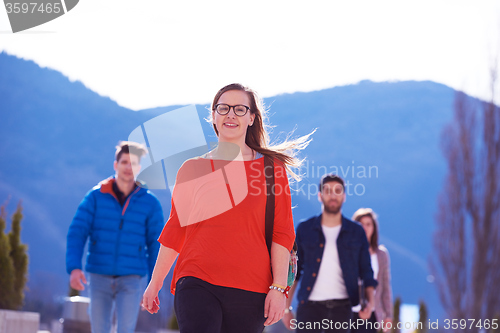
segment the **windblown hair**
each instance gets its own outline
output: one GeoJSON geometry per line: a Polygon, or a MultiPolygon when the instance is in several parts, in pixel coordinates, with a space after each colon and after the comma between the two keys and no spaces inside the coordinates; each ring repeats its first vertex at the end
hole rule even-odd
{"type": "MultiPolygon", "coordinates": [[[[226,91],[237,90],[247,93],[250,101],[250,112],[256,116],[252,125],[247,128],[245,143],[253,150],[269,157],[280,161],[284,164],[287,171],[295,180],[300,180],[300,175],[295,173],[291,168],[299,168],[304,160],[297,157],[299,151],[307,147],[311,140],[310,136],[314,133],[314,131],[308,134],[295,139],[290,139],[291,132],[282,143],[271,145],[268,132],[270,128],[267,118],[267,112],[261,100],[255,91],[238,83],[233,83],[221,88],[214,97],[211,107],[211,111],[209,121],[212,121],[212,112],[215,112],[215,108],[220,98],[226,91]]],[[[215,124],[213,124],[215,133],[219,136],[218,130],[215,124]]]]}
{"type": "Polygon", "coordinates": [[[378,247],[378,240],[379,236],[378,227],[378,217],[376,213],[370,208],[359,208],[354,214],[352,218],[352,220],[359,222],[360,222],[361,218],[365,217],[366,216],[370,217],[373,223],[374,228],[372,236],[369,242],[370,246],[375,251],[378,247]]]}
{"type": "Polygon", "coordinates": [[[119,161],[123,153],[129,154],[132,154],[138,156],[140,160],[140,158],[148,153],[148,152],[147,148],[143,145],[142,144],[130,141],[120,141],[118,145],[116,146],[116,150],[115,155],[116,161],[119,161]]]}

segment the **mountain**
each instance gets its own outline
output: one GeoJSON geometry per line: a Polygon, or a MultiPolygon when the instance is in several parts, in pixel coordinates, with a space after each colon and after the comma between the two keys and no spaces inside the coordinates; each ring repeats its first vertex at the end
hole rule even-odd
{"type": "MultiPolygon", "coordinates": [[[[443,184],[446,165],[439,146],[442,127],[451,120],[454,90],[444,85],[428,81],[381,82],[363,81],[357,84],[304,93],[284,94],[266,98],[271,124],[276,126],[271,136],[274,141],[284,140],[287,133],[295,129],[294,136],[304,135],[316,129],[312,142],[302,155],[307,158],[301,172],[303,181],[291,184],[295,223],[320,212],[321,207],[317,199],[317,183],[324,172],[337,172],[348,181],[347,198],[343,211],[349,218],[359,207],[372,207],[379,215],[381,242],[387,246],[391,255],[394,296],[401,296],[403,302],[416,304],[421,299],[427,301],[432,319],[442,313],[427,263],[432,253],[432,237],[437,198],[443,184]]],[[[86,192],[101,180],[113,174],[112,164],[115,146],[119,140],[126,140],[133,130],[148,120],[180,106],[169,106],[135,112],[120,106],[109,98],[98,95],[77,81],[73,82],[58,72],[4,53],[0,53],[0,202],[11,196],[7,209],[12,213],[18,201],[22,199],[24,210],[22,240],[29,245],[30,267],[29,289],[50,297],[66,295],[68,287],[68,277],[65,271],[66,232],[77,207],[86,192]]],[[[215,141],[215,136],[209,124],[203,120],[207,115],[206,105],[196,105],[207,143],[215,141]]],[[[170,208],[170,193],[166,190],[155,191],[161,201],[167,216],[170,208]]]]}

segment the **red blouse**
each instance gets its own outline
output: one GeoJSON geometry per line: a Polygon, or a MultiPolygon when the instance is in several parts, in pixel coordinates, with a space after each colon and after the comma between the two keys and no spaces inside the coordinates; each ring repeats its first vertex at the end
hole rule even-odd
{"type": "MultiPolygon", "coordinates": [[[[193,276],[215,285],[235,288],[262,293],[267,293],[272,281],[269,255],[265,240],[265,221],[266,187],[264,172],[264,158],[248,161],[226,161],[195,158],[185,162],[178,173],[172,197],[172,207],[170,216],[158,240],[163,245],[179,253],[171,285],[171,292],[175,294],[175,285],[180,277],[193,276]]],[[[273,241],[291,250],[295,237],[291,208],[290,190],[285,167],[279,162],[275,162],[275,217],[273,235],[273,241]]]]}

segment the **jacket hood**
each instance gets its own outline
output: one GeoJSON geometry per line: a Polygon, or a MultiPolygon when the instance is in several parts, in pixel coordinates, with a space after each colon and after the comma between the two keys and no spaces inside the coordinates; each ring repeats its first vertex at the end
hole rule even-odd
{"type": "MultiPolygon", "coordinates": [[[[97,187],[99,187],[101,193],[106,193],[110,194],[118,200],[113,190],[113,185],[116,181],[115,177],[113,176],[112,176],[98,183],[97,187]]],[[[133,191],[138,194],[142,194],[146,192],[148,190],[143,187],[145,187],[145,183],[137,181],[136,182],[137,188],[133,191]]]]}

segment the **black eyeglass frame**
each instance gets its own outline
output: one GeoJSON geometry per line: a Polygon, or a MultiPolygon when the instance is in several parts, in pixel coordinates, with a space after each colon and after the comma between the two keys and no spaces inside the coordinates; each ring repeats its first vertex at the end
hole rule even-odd
{"type": "Polygon", "coordinates": [[[231,105],[224,103],[220,103],[215,105],[214,109],[218,114],[223,115],[227,115],[230,111],[232,107],[233,109],[233,111],[236,116],[242,117],[246,115],[250,109],[248,106],[239,104],[237,105],[231,105]],[[245,108],[246,110],[244,114],[240,115],[236,113],[235,108],[235,107],[239,107],[237,106],[241,106],[245,108]],[[219,112],[218,107],[220,105],[224,105],[229,107],[228,111],[225,113],[223,113],[219,112]]]}

